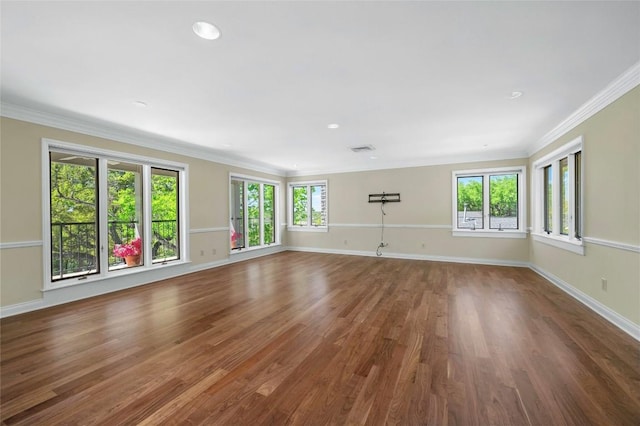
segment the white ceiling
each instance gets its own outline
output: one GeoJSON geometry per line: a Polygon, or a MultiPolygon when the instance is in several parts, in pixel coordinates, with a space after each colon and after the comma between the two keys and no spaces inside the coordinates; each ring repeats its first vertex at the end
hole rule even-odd
{"type": "Polygon", "coordinates": [[[533,144],[640,59],[640,2],[325,2],[145,2],[1,2],[1,102],[128,130],[201,146],[223,157],[243,159],[290,174],[378,168],[426,164],[458,158],[462,160],[524,156],[533,144]],[[216,41],[201,40],[190,29],[197,20],[210,21],[219,27],[223,35],[216,41]],[[375,153],[355,154],[348,147],[373,144],[375,153]],[[523,97],[509,101],[512,91],[523,91],[523,97]],[[148,103],[147,109],[134,105],[136,99],[148,103]],[[339,123],[340,129],[327,129],[329,123],[339,123]]]}

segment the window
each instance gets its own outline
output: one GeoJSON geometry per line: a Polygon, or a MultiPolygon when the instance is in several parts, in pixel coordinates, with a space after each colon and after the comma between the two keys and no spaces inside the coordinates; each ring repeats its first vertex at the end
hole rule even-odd
{"type": "Polygon", "coordinates": [[[73,284],[80,280],[97,279],[150,268],[155,264],[181,260],[187,243],[181,240],[186,226],[180,219],[184,203],[181,186],[186,174],[186,166],[179,164],[43,139],[44,192],[47,196],[43,204],[45,208],[45,249],[51,254],[45,258],[45,289],[73,284]]]}
{"type": "Polygon", "coordinates": [[[534,213],[533,234],[535,240],[569,250],[579,254],[584,254],[581,226],[582,222],[582,177],[583,173],[582,154],[582,138],[580,137],[535,162],[533,186],[534,194],[534,213]]]}
{"type": "MultiPolygon", "coordinates": [[[[108,240],[107,253],[109,257],[108,265],[110,270],[120,269],[127,258],[115,256],[122,245],[140,238],[141,247],[144,234],[143,221],[143,208],[142,165],[113,161],[107,161],[108,217],[108,240]]],[[[137,258],[132,257],[128,261],[130,266],[140,266],[144,265],[144,259],[138,253],[137,258]]],[[[125,254],[126,248],[119,254],[125,254]]]]}
{"type": "Polygon", "coordinates": [[[180,257],[180,249],[179,240],[180,236],[179,217],[179,175],[178,171],[151,167],[151,207],[152,223],[151,244],[152,262],[156,263],[179,259],[180,257]]]}
{"type": "Polygon", "coordinates": [[[510,168],[500,168],[481,170],[453,171],[453,199],[452,217],[454,236],[478,236],[524,238],[526,235],[524,227],[524,196],[525,166],[510,168]]]}
{"type": "Polygon", "coordinates": [[[98,159],[55,152],[49,152],[50,172],[50,217],[49,233],[50,237],[49,251],[51,257],[50,280],[54,281],[76,276],[100,273],[98,191],[98,159]]]}
{"type": "Polygon", "coordinates": [[[230,180],[230,246],[232,251],[253,248],[258,248],[280,243],[277,230],[277,222],[278,186],[277,182],[267,181],[252,177],[231,175],[230,180]]]}
{"type": "Polygon", "coordinates": [[[318,181],[316,182],[298,182],[289,184],[289,207],[288,216],[289,230],[308,230],[327,231],[327,181],[318,181]]]}

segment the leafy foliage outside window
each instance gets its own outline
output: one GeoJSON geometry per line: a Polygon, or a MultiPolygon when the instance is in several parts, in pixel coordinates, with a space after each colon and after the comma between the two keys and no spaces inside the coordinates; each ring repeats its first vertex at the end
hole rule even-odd
{"type": "Polygon", "coordinates": [[[582,162],[581,141],[573,141],[568,148],[561,148],[560,153],[538,161],[535,165],[538,177],[535,188],[538,192],[542,203],[536,214],[535,228],[537,232],[577,241],[581,240],[582,188],[582,162]]]}
{"type": "MultiPolygon", "coordinates": [[[[110,161],[100,163],[97,159],[51,151],[50,156],[50,175],[51,279],[55,280],[90,273],[100,273],[99,245],[105,245],[109,269],[116,269],[125,265],[123,261],[112,254],[116,244],[125,244],[144,235],[142,215],[142,165],[110,161]],[[107,164],[106,182],[107,204],[100,209],[98,177],[99,164],[107,164]],[[106,242],[100,242],[99,211],[107,216],[106,242]]],[[[179,258],[178,211],[178,171],[172,170],[152,169],[152,232],[154,245],[150,248],[154,258],[179,258]]],[[[143,240],[140,247],[146,247],[143,240]]]]}
{"type": "Polygon", "coordinates": [[[176,259],[180,257],[179,248],[178,216],[179,206],[178,189],[179,185],[178,172],[170,170],[152,168],[151,181],[152,243],[152,260],[157,260],[176,259]]]}
{"type": "Polygon", "coordinates": [[[519,213],[521,206],[521,200],[519,192],[521,175],[521,171],[506,171],[501,173],[502,169],[492,169],[494,170],[481,171],[477,174],[465,175],[463,171],[458,175],[454,174],[456,187],[455,198],[456,211],[454,212],[456,228],[461,229],[468,229],[517,230],[521,228],[519,213]],[[488,225],[486,222],[484,218],[488,218],[488,225]]]}
{"type": "Polygon", "coordinates": [[[231,221],[230,232],[230,245],[232,250],[245,248],[245,242],[249,248],[273,244],[277,242],[276,225],[277,186],[271,184],[254,181],[232,176],[230,188],[231,193],[230,214],[231,221]],[[248,235],[244,236],[242,231],[246,227],[248,235]]]}
{"type": "Polygon", "coordinates": [[[292,196],[293,200],[293,225],[303,226],[307,225],[308,217],[308,205],[307,186],[294,186],[292,190],[293,192],[292,196]]]}
{"type": "Polygon", "coordinates": [[[123,264],[124,260],[114,255],[114,248],[140,237],[144,234],[141,223],[142,211],[142,166],[138,165],[117,163],[108,167],[107,177],[108,199],[107,213],[108,217],[108,250],[109,260],[108,264],[111,269],[119,267],[123,264]]]}
{"type": "Polygon", "coordinates": [[[291,203],[290,210],[290,221],[293,226],[310,227],[325,227],[327,224],[327,187],[326,183],[301,183],[297,184],[293,184],[289,186],[291,203]]]}
{"type": "Polygon", "coordinates": [[[482,176],[474,176],[470,177],[457,177],[457,218],[458,228],[483,228],[483,180],[482,176]]]}
{"type": "Polygon", "coordinates": [[[247,196],[248,218],[249,224],[248,228],[249,234],[249,247],[260,246],[260,185],[257,183],[249,183],[247,186],[247,196]]]}
{"type": "Polygon", "coordinates": [[[490,229],[518,229],[518,178],[517,174],[506,174],[504,175],[490,175],[489,180],[490,204],[490,229]]]}
{"type": "Polygon", "coordinates": [[[272,185],[263,184],[263,191],[264,231],[264,244],[271,244],[275,242],[275,187],[272,185]]]}
{"type": "Polygon", "coordinates": [[[97,160],[93,158],[81,158],[52,153],[50,163],[50,213],[51,235],[51,279],[60,279],[71,274],[99,273],[98,226],[97,160]],[[63,158],[69,158],[76,163],[63,162],[63,158]]]}

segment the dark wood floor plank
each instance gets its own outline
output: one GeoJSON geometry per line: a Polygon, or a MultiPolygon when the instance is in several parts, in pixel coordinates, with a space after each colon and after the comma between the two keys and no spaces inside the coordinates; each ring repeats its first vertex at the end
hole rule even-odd
{"type": "Polygon", "coordinates": [[[530,270],[517,268],[350,256],[287,252],[0,320],[0,419],[5,425],[112,424],[256,424],[529,425],[640,425],[640,353],[638,343],[530,270]]]}

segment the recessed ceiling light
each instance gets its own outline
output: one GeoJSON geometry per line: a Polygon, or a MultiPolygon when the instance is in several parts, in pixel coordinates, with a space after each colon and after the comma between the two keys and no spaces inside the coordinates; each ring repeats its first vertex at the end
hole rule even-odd
{"type": "Polygon", "coordinates": [[[486,148],[488,147],[488,144],[482,144],[484,145],[481,147],[486,148]]]}
{"type": "Polygon", "coordinates": [[[371,161],[372,160],[376,160],[378,158],[375,156],[370,156],[371,161]]]}
{"type": "Polygon", "coordinates": [[[339,128],[339,124],[333,123],[326,126],[330,129],[335,129],[339,128]]]}
{"type": "Polygon", "coordinates": [[[204,39],[209,40],[214,40],[220,37],[221,34],[219,29],[209,22],[199,21],[194,23],[192,28],[195,34],[204,39]]]}
{"type": "Polygon", "coordinates": [[[513,91],[508,97],[508,99],[515,99],[521,97],[523,94],[523,92],[519,91],[513,91]]]}
{"type": "Polygon", "coordinates": [[[133,104],[138,107],[144,108],[148,106],[146,102],[138,100],[134,101],[133,100],[133,104]]]}

